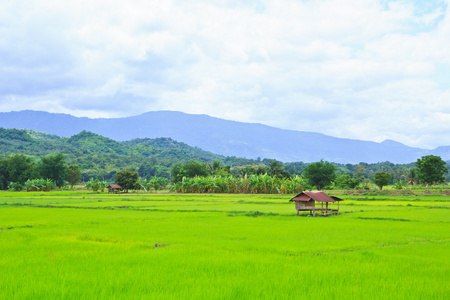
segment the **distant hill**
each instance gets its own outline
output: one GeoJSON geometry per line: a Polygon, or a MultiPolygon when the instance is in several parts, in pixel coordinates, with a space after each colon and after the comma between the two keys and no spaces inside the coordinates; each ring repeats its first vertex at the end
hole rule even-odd
{"type": "Polygon", "coordinates": [[[142,177],[155,176],[170,177],[170,169],[174,164],[192,160],[203,162],[210,162],[217,160],[231,166],[254,163],[253,161],[240,158],[233,158],[222,156],[167,138],[145,139],[136,139],[124,142],[119,142],[88,131],[83,131],[68,138],[27,129],[8,129],[0,128],[0,160],[11,154],[24,154],[33,156],[36,160],[43,156],[58,153],[64,154],[67,164],[78,164],[82,170],[82,175],[84,180],[94,177],[96,178],[111,179],[117,171],[127,168],[138,170],[142,177]]]}
{"type": "Polygon", "coordinates": [[[112,155],[116,157],[125,156],[136,156],[138,166],[144,160],[149,157],[154,157],[160,160],[164,160],[171,159],[173,162],[193,160],[208,162],[215,160],[225,161],[227,158],[223,156],[214,154],[196,147],[192,147],[184,143],[175,141],[169,138],[143,139],[134,139],[130,141],[119,142],[88,131],[83,131],[68,138],[27,129],[8,129],[0,128],[0,152],[4,157],[10,154],[21,153],[38,157],[55,153],[62,153],[69,157],[79,157],[88,155],[112,155]]]}
{"type": "Polygon", "coordinates": [[[0,113],[0,127],[9,128],[31,129],[61,136],[69,137],[86,130],[117,141],[125,141],[137,139],[166,137],[220,155],[242,157],[251,159],[262,158],[276,159],[285,162],[303,161],[308,162],[323,160],[339,163],[357,163],[362,162],[373,163],[387,161],[394,163],[409,163],[424,155],[433,154],[439,155],[445,160],[450,160],[450,146],[442,147],[431,150],[410,147],[394,141],[388,140],[380,143],[350,139],[337,138],[318,133],[287,130],[280,129],[260,124],[238,122],[225,120],[204,115],[195,115],[169,111],[148,112],[137,116],[111,119],[101,118],[96,119],[80,118],[65,114],[58,114],[35,111],[21,111],[15,112],[0,113]]]}

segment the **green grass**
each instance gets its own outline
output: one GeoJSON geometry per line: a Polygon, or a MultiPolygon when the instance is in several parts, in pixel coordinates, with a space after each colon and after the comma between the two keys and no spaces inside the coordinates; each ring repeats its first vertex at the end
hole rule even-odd
{"type": "Polygon", "coordinates": [[[450,276],[449,249],[450,197],[434,195],[408,196],[345,196],[340,215],[326,218],[297,217],[289,195],[250,195],[128,194],[112,195],[74,191],[70,192],[33,193],[7,192],[0,193],[0,299],[284,299],[288,298],[403,299],[450,299],[448,280],[450,276]]]}

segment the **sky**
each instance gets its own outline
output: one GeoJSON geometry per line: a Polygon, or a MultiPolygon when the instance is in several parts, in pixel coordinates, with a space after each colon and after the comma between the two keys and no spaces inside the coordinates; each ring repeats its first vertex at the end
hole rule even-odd
{"type": "Polygon", "coordinates": [[[111,118],[138,115],[148,111],[171,110],[194,114],[204,114],[229,120],[264,124],[285,129],[316,132],[338,137],[380,142],[388,138],[411,146],[429,149],[450,144],[450,0],[280,0],[276,1],[252,0],[243,1],[207,0],[177,1],[129,0],[125,1],[103,0],[0,0],[0,112],[37,110],[96,118],[111,118]]]}

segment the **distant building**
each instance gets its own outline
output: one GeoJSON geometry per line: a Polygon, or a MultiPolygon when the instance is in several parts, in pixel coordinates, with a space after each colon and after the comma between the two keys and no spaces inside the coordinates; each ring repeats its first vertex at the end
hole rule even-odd
{"type": "Polygon", "coordinates": [[[311,215],[316,216],[316,211],[321,212],[320,216],[328,216],[333,212],[339,213],[339,202],[344,200],[337,197],[327,195],[325,192],[319,191],[311,191],[307,192],[303,192],[297,195],[288,201],[295,202],[295,207],[297,211],[298,216],[300,211],[309,211],[311,215]],[[337,209],[331,209],[327,206],[329,202],[338,204],[337,209]],[[321,207],[316,207],[316,202],[321,203],[321,207]],[[326,207],[324,209],[324,203],[326,203],[326,207]]]}
{"type": "Polygon", "coordinates": [[[119,193],[119,191],[123,188],[119,185],[115,184],[111,184],[107,187],[108,189],[108,193],[119,193]]]}

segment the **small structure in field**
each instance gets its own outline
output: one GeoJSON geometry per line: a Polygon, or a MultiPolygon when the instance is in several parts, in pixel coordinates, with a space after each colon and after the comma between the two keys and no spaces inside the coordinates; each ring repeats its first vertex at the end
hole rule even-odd
{"type": "Polygon", "coordinates": [[[337,197],[331,196],[331,197],[325,193],[321,191],[311,191],[307,192],[303,192],[297,195],[288,201],[295,202],[295,207],[297,211],[298,216],[300,211],[308,211],[315,217],[317,211],[321,212],[321,216],[328,216],[333,212],[339,213],[339,202],[343,200],[337,197]],[[333,203],[337,202],[337,209],[332,209],[328,207],[328,203],[333,203]],[[321,207],[316,207],[316,202],[321,203],[321,207]],[[326,203],[326,207],[324,209],[324,203],[326,203]]]}
{"type": "Polygon", "coordinates": [[[108,193],[119,193],[119,191],[123,188],[119,185],[115,184],[111,184],[107,187],[108,189],[108,193]]]}

